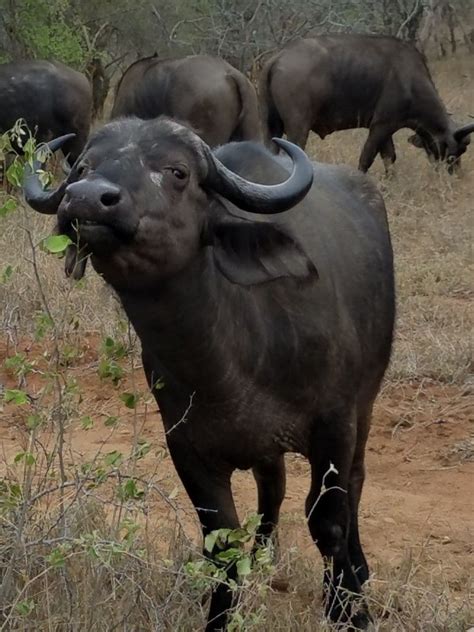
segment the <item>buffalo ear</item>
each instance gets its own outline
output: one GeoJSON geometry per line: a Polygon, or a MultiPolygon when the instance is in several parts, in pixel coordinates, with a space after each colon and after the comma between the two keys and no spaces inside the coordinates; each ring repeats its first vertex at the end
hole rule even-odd
{"type": "Polygon", "coordinates": [[[306,278],[312,275],[317,279],[317,270],[301,247],[285,229],[272,223],[240,220],[225,217],[212,222],[208,228],[208,242],[212,245],[213,255],[217,268],[230,282],[246,286],[262,283],[282,277],[306,278]]]}
{"type": "Polygon", "coordinates": [[[419,134],[414,134],[408,137],[408,142],[414,146],[421,149],[424,148],[423,142],[419,134]]]}

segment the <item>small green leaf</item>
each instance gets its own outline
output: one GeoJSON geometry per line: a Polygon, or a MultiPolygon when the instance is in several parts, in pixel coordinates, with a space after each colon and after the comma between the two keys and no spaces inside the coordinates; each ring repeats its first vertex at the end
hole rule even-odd
{"type": "Polygon", "coordinates": [[[104,357],[100,359],[98,369],[98,374],[101,379],[105,379],[110,378],[115,386],[117,386],[124,375],[124,371],[114,360],[104,357]]]}
{"type": "Polygon", "coordinates": [[[230,544],[236,542],[244,543],[249,541],[252,537],[252,534],[247,531],[247,530],[243,528],[239,528],[231,531],[228,536],[227,541],[230,544]]]}
{"type": "Polygon", "coordinates": [[[155,382],[152,387],[152,390],[162,390],[165,386],[165,384],[162,378],[160,376],[155,382]]]}
{"type": "Polygon", "coordinates": [[[133,409],[136,408],[139,399],[139,395],[135,393],[125,392],[120,395],[120,398],[127,408],[133,409]]]}
{"type": "Polygon", "coordinates": [[[110,452],[106,455],[104,459],[104,463],[109,466],[114,466],[119,465],[123,457],[122,453],[116,450],[110,452]]]}
{"type": "Polygon", "coordinates": [[[9,183],[16,187],[20,188],[22,186],[23,178],[24,168],[20,160],[16,158],[12,164],[9,167],[6,172],[6,177],[9,183]]]}
{"type": "Polygon", "coordinates": [[[204,540],[204,547],[207,552],[212,553],[213,550],[218,537],[218,532],[219,531],[215,530],[207,534],[204,540]]]}
{"type": "Polygon", "coordinates": [[[241,557],[241,550],[235,547],[231,547],[221,551],[214,556],[216,560],[227,564],[233,562],[237,560],[241,557]]]}
{"type": "Polygon", "coordinates": [[[41,415],[37,414],[33,414],[28,416],[26,421],[26,425],[29,430],[33,430],[41,425],[42,421],[41,415]]]}
{"type": "Polygon", "coordinates": [[[128,500],[139,499],[144,496],[144,490],[138,488],[137,482],[133,479],[128,479],[127,481],[118,487],[118,494],[120,499],[124,501],[128,500]]]}
{"type": "Polygon", "coordinates": [[[115,426],[118,422],[119,421],[118,417],[114,416],[108,416],[104,422],[104,425],[107,427],[111,427],[115,426]]]}
{"type": "Polygon", "coordinates": [[[151,447],[151,443],[145,440],[138,440],[137,443],[136,447],[131,457],[137,460],[138,460],[142,458],[150,451],[151,447]]]}
{"type": "Polygon", "coordinates": [[[23,149],[25,157],[29,157],[33,158],[36,146],[36,142],[34,137],[30,136],[25,143],[23,149]]]}
{"type": "Polygon", "coordinates": [[[41,312],[36,314],[35,322],[36,320],[35,339],[40,341],[44,337],[48,330],[52,329],[54,326],[54,322],[48,314],[44,312],[41,312]]]}
{"type": "Polygon", "coordinates": [[[9,214],[14,211],[17,207],[17,203],[15,199],[11,198],[10,198],[1,206],[0,207],[0,218],[6,217],[9,214]]]}
{"type": "Polygon", "coordinates": [[[23,405],[28,403],[28,395],[24,391],[16,389],[7,389],[4,393],[4,399],[6,403],[13,403],[17,405],[23,405]]]}
{"type": "Polygon", "coordinates": [[[7,265],[2,272],[0,276],[0,283],[5,284],[10,280],[13,273],[13,269],[11,265],[7,265]]]}
{"type": "Polygon", "coordinates": [[[243,528],[251,535],[255,535],[256,532],[261,523],[262,515],[260,514],[253,514],[246,518],[243,524],[243,528]]]}
{"type": "Polygon", "coordinates": [[[69,245],[73,243],[69,237],[65,235],[51,235],[44,239],[42,243],[44,249],[49,252],[54,254],[63,253],[69,245]]]}
{"type": "Polygon", "coordinates": [[[29,452],[20,452],[15,455],[14,459],[14,463],[19,463],[22,461],[24,461],[26,465],[31,466],[35,464],[36,460],[34,456],[34,455],[29,452]]]}
{"type": "Polygon", "coordinates": [[[85,416],[80,419],[81,426],[83,430],[88,430],[94,427],[94,423],[90,416],[85,416]]]}
{"type": "Polygon", "coordinates": [[[34,364],[28,361],[26,355],[21,353],[16,354],[6,359],[4,363],[5,368],[10,371],[15,375],[19,377],[24,377],[33,370],[34,364]]]}
{"type": "Polygon", "coordinates": [[[237,561],[236,566],[237,573],[239,577],[244,577],[250,574],[251,572],[251,560],[249,556],[247,555],[237,561]]]}
{"type": "Polygon", "coordinates": [[[89,462],[85,462],[81,464],[80,468],[82,473],[88,475],[86,474],[90,474],[93,470],[93,464],[89,462]]]}
{"type": "Polygon", "coordinates": [[[63,568],[65,565],[65,559],[64,554],[62,549],[58,547],[52,550],[50,554],[45,557],[50,566],[57,568],[63,568]]]}
{"type": "Polygon", "coordinates": [[[125,346],[121,343],[116,341],[110,337],[106,337],[103,343],[103,349],[106,356],[117,360],[126,357],[127,353],[125,346]]]}
{"type": "Polygon", "coordinates": [[[25,599],[15,604],[15,609],[21,617],[22,616],[27,616],[33,611],[35,607],[35,602],[31,599],[25,599]]]}

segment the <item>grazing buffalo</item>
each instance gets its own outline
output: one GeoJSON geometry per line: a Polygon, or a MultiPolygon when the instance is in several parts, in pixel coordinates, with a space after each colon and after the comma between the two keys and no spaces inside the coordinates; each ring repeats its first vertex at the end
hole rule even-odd
{"type": "MultiPolygon", "coordinates": [[[[370,618],[360,593],[369,572],[359,538],[358,509],[364,478],[364,455],[373,404],[390,356],[394,316],[394,290],[392,252],[385,208],[381,196],[364,175],[345,167],[311,163],[302,150],[286,141],[276,140],[292,159],[275,156],[261,144],[251,142],[226,144],[213,153],[196,133],[165,117],[149,121],[130,118],[110,123],[93,135],[67,179],[57,189],[44,191],[36,175],[30,173],[24,184],[27,202],[40,213],[57,213],[58,230],[76,241],[68,257],[69,272],[89,252],[94,267],[115,290],[141,341],[144,370],[160,408],[172,461],[199,515],[204,534],[219,528],[237,528],[239,524],[230,486],[233,470],[253,468],[258,490],[258,512],[263,515],[258,541],[271,537],[285,493],[284,453],[297,451],[309,459],[312,470],[311,486],[305,507],[311,535],[331,569],[324,576],[328,617],[347,623],[365,630],[370,618]]],[[[224,629],[233,594],[223,583],[213,592],[206,632],[224,629]]]]}
{"type": "Polygon", "coordinates": [[[63,153],[68,156],[68,162],[72,166],[80,154],[89,135],[91,119],[92,91],[87,78],[82,74],[58,62],[40,61],[18,61],[0,65],[0,131],[4,132],[12,128],[18,119],[23,119],[39,142],[47,141],[56,136],[71,133],[75,134],[62,147],[63,153]]]}
{"type": "Polygon", "coordinates": [[[450,171],[469,145],[469,134],[474,131],[474,123],[458,128],[451,120],[435,88],[423,55],[411,44],[392,37],[349,34],[337,34],[297,40],[291,43],[267,62],[262,71],[260,82],[261,106],[267,143],[274,136],[281,136],[285,133],[289,139],[304,148],[311,129],[322,138],[335,131],[356,128],[369,128],[369,134],[359,158],[359,169],[367,172],[379,152],[388,170],[396,158],[392,135],[398,130],[406,127],[417,131],[411,139],[413,144],[423,147],[433,160],[447,160],[450,171]]]}
{"type": "Polygon", "coordinates": [[[149,119],[164,115],[177,119],[194,128],[205,142],[212,147],[232,141],[259,140],[261,136],[257,97],[254,87],[244,75],[222,59],[210,56],[198,55],[177,59],[160,59],[155,56],[139,60],[130,66],[125,72],[118,85],[111,117],[134,116],[144,119],[149,119]]]}

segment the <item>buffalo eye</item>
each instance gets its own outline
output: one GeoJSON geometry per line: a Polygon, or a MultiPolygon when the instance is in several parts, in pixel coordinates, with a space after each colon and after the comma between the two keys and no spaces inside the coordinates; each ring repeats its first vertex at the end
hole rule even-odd
{"type": "Polygon", "coordinates": [[[180,166],[181,167],[167,167],[163,170],[171,174],[175,179],[181,183],[183,183],[188,177],[188,172],[185,168],[180,166]]]}
{"type": "Polygon", "coordinates": [[[174,177],[175,177],[179,180],[185,180],[187,176],[187,173],[183,170],[179,168],[172,168],[171,171],[174,177]]]}
{"type": "Polygon", "coordinates": [[[76,171],[78,176],[81,177],[85,174],[87,169],[87,165],[84,163],[82,163],[77,166],[76,171]]]}

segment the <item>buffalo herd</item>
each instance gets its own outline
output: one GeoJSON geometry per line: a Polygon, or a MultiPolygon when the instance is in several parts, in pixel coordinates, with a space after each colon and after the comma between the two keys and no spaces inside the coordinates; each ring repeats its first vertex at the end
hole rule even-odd
{"type": "MultiPolygon", "coordinates": [[[[311,482],[305,510],[310,533],[326,564],[323,580],[327,618],[346,629],[366,630],[372,619],[362,589],[370,574],[359,537],[358,510],[364,479],[364,457],[372,410],[391,353],[395,308],[392,250],[385,207],[378,189],[365,174],[378,153],[390,164],[396,159],[392,136],[402,126],[414,129],[414,143],[453,170],[466,148],[474,125],[457,127],[449,118],[421,54],[411,45],[389,37],[334,35],[295,41],[267,61],[260,74],[260,105],[250,80],[221,59],[205,56],[161,60],[154,56],[131,64],[118,84],[110,121],[89,135],[90,91],[83,76],[60,65],[42,62],[9,64],[0,68],[0,91],[8,101],[0,116],[3,129],[22,116],[51,149],[67,153],[73,168],[57,186],[45,189],[38,174],[45,152],[38,153],[24,179],[24,196],[35,211],[56,216],[57,230],[72,239],[66,255],[67,274],[82,277],[87,260],[116,293],[141,342],[144,371],[159,407],[172,461],[200,519],[204,536],[217,529],[238,529],[239,521],[231,490],[231,476],[236,469],[252,469],[258,490],[259,543],[266,543],[274,532],[285,493],[285,452],[304,454],[311,464],[311,482]],[[311,129],[321,136],[357,126],[370,129],[357,169],[312,162],[303,151],[311,129]]],[[[206,631],[225,630],[236,596],[227,581],[213,589],[206,631]]],[[[236,567],[230,563],[226,574],[235,579],[236,567]]]]}
{"type": "MultiPolygon", "coordinates": [[[[211,147],[235,141],[262,140],[274,151],[279,151],[271,138],[284,136],[304,149],[311,130],[323,139],[332,132],[356,128],[368,128],[369,134],[359,157],[359,169],[365,173],[379,153],[387,170],[397,160],[392,135],[404,127],[416,132],[408,139],[414,146],[423,148],[430,159],[445,162],[450,172],[455,170],[469,143],[474,124],[458,125],[453,122],[436,90],[424,57],[412,44],[393,37],[350,34],[332,34],[294,40],[266,61],[260,73],[257,93],[249,78],[222,59],[206,55],[161,59],[156,55],[138,60],[128,67],[117,84],[110,119],[128,116],[150,119],[165,115],[188,125],[211,147]]],[[[84,146],[90,130],[92,101],[91,89],[85,76],[57,62],[23,61],[0,65],[0,93],[2,100],[0,115],[0,132],[10,129],[17,119],[24,119],[39,141],[47,141],[56,136],[72,132],[76,135],[62,147],[70,163],[74,163],[84,146]]]]}

